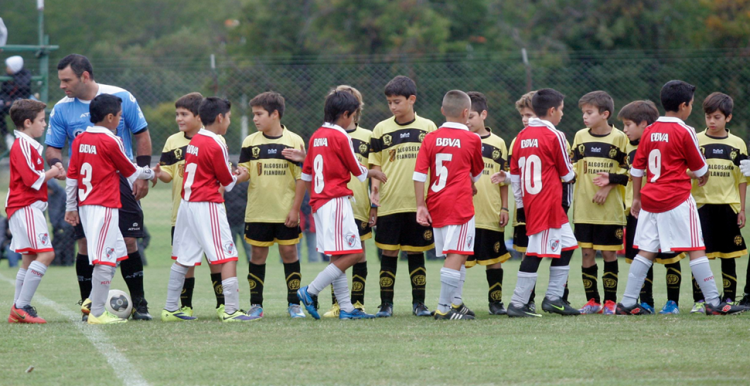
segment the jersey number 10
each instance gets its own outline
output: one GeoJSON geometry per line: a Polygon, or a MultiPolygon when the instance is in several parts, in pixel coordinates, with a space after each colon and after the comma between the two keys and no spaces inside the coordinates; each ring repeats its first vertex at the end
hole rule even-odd
{"type": "Polygon", "coordinates": [[[534,195],[539,193],[542,189],[542,174],[541,176],[542,164],[541,159],[536,155],[531,155],[527,157],[521,157],[518,161],[519,167],[521,170],[521,178],[524,189],[523,190],[524,194],[530,194],[534,195]]]}

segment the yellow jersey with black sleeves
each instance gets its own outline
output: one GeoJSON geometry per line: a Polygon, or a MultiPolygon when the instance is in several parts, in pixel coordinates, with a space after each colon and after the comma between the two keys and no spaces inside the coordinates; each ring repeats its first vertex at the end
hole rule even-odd
{"type": "MultiPolygon", "coordinates": [[[[365,222],[369,220],[370,203],[369,194],[369,178],[363,183],[356,178],[352,178],[349,182],[347,186],[353,193],[352,209],[355,219],[365,222]]],[[[357,160],[364,166],[368,167],[369,150],[372,131],[363,128],[357,125],[354,130],[347,132],[351,139],[357,160]]]]}
{"type": "MultiPolygon", "coordinates": [[[[630,175],[630,168],[635,157],[638,147],[640,140],[636,140],[638,141],[628,142],[626,147],[627,159],[627,167],[628,183],[625,190],[624,207],[625,208],[624,213],[626,217],[629,213],[632,205],[633,195],[633,186],[632,179],[630,175]]],[[[642,188],[646,183],[646,178],[642,178],[642,188]]]]}
{"type": "Polygon", "coordinates": [[[697,180],[693,180],[692,194],[699,207],[705,204],[730,204],[735,213],[739,213],[741,204],[738,185],[748,182],[739,169],[740,161],[748,158],[746,143],[738,137],[730,133],[725,137],[715,137],[708,135],[706,130],[697,134],[698,143],[708,165],[710,175],[706,184],[702,187],[698,186],[697,180]]]}
{"type": "MultiPolygon", "coordinates": [[[[181,200],[181,196],[183,181],[186,149],[192,138],[187,136],[182,132],[171,135],[166,141],[160,159],[160,167],[161,171],[169,175],[172,179],[172,204],[171,225],[175,227],[177,214],[181,200]]],[[[219,135],[218,138],[226,145],[224,137],[219,135]]]]}
{"type": "Polygon", "coordinates": [[[295,195],[296,182],[301,176],[301,164],[286,159],[282,154],[283,150],[289,148],[304,150],[305,146],[302,138],[282,125],[282,134],[277,137],[268,137],[262,132],[257,132],[246,137],[242,144],[239,165],[247,170],[250,176],[245,217],[245,222],[284,223],[293,203],[295,195]]]}
{"type": "Polygon", "coordinates": [[[629,141],[626,135],[621,131],[612,126],[611,133],[604,135],[593,135],[588,127],[576,133],[572,149],[574,167],[577,175],[574,193],[574,203],[573,215],[574,223],[579,224],[610,225],[625,225],[624,204],[625,186],[617,185],[610,191],[604,204],[600,205],[593,202],[593,198],[600,188],[592,182],[600,172],[608,173],[625,174],[627,165],[627,146],[629,141]]]}
{"type": "MultiPolygon", "coordinates": [[[[389,182],[380,185],[380,205],[377,215],[382,216],[392,214],[410,212],[416,212],[416,201],[412,177],[415,169],[417,155],[423,140],[427,133],[437,130],[437,127],[433,121],[420,117],[415,112],[415,119],[411,122],[403,124],[396,123],[395,117],[384,120],[374,127],[370,144],[369,163],[380,167],[387,177],[389,182]]],[[[429,185],[425,184],[425,194],[429,185]]]]}
{"type": "Polygon", "coordinates": [[[508,166],[507,159],[508,158],[506,145],[503,139],[496,135],[490,132],[490,134],[482,138],[482,153],[484,164],[484,168],[481,177],[476,183],[477,194],[473,197],[473,201],[475,210],[475,227],[500,232],[505,231],[499,225],[499,215],[502,207],[508,203],[502,202],[500,191],[500,186],[496,185],[491,182],[491,176],[496,173],[502,170],[506,170],[508,166]]]}

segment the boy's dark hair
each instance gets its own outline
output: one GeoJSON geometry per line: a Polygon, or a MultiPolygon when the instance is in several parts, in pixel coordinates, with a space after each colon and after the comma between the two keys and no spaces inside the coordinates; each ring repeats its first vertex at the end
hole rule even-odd
{"type": "Polygon", "coordinates": [[[202,94],[198,92],[193,92],[180,97],[175,103],[175,108],[183,108],[191,112],[195,116],[199,116],[199,108],[204,98],[202,94]]]}
{"type": "Polygon", "coordinates": [[[282,118],[285,108],[285,98],[279,93],[270,91],[259,94],[253,98],[248,104],[252,107],[261,107],[268,112],[269,116],[274,112],[272,111],[277,111],[280,119],[282,118]]]}
{"type": "Polygon", "coordinates": [[[473,111],[481,114],[482,111],[487,111],[487,99],[483,93],[474,91],[471,91],[467,93],[471,100],[471,111],[473,111]]]}
{"type": "Polygon", "coordinates": [[[696,87],[686,82],[679,80],[671,80],[663,86],[660,93],[660,97],[663,108],[667,111],[675,112],[679,111],[679,107],[682,103],[689,104],[693,98],[696,87]]]}
{"type": "Polygon", "coordinates": [[[226,99],[215,97],[206,97],[201,103],[199,107],[199,114],[202,124],[206,126],[213,124],[216,120],[217,116],[221,114],[225,116],[231,109],[231,102],[226,99]]]}
{"type": "Polygon", "coordinates": [[[612,98],[609,94],[604,91],[594,91],[586,94],[579,99],[578,106],[580,108],[587,104],[598,108],[599,113],[602,114],[605,112],[609,112],[607,120],[613,116],[614,112],[614,102],[612,98]]]}
{"type": "Polygon", "coordinates": [[[415,82],[411,79],[402,75],[397,76],[387,83],[384,90],[385,97],[402,96],[408,98],[413,95],[416,96],[417,94],[417,88],[415,82]]]}
{"type": "Polygon", "coordinates": [[[659,117],[659,113],[655,104],[649,100],[638,100],[629,103],[621,108],[617,117],[619,120],[623,120],[627,119],[638,124],[645,121],[649,125],[653,124],[659,117]]]}
{"type": "Polygon", "coordinates": [[[89,73],[90,79],[94,79],[93,67],[89,60],[85,56],[77,54],[70,54],[65,57],[58,63],[57,68],[58,70],[62,70],[69,66],[70,66],[73,71],[79,79],[85,71],[89,73]]]}
{"type": "Polygon", "coordinates": [[[24,122],[28,119],[33,122],[39,113],[39,112],[44,111],[47,105],[39,101],[28,99],[19,99],[14,101],[10,109],[10,113],[11,119],[16,127],[20,130],[24,130],[24,122]]]}
{"type": "Polygon", "coordinates": [[[353,114],[358,110],[360,103],[354,95],[345,91],[339,91],[333,90],[326,98],[324,112],[324,122],[334,123],[346,112],[353,114]]]}
{"type": "Polygon", "coordinates": [[[722,93],[718,92],[714,92],[709,95],[703,102],[703,109],[705,114],[711,114],[717,111],[721,111],[724,116],[727,117],[732,114],[733,108],[733,99],[729,95],[722,93]]]}
{"type": "Polygon", "coordinates": [[[551,108],[559,108],[562,104],[565,96],[556,90],[547,88],[549,89],[541,89],[537,91],[532,98],[532,109],[537,117],[543,117],[547,116],[548,110],[551,108]]]}
{"type": "Polygon", "coordinates": [[[91,101],[89,109],[90,111],[90,121],[95,124],[103,121],[108,114],[117,115],[121,110],[122,99],[118,97],[110,94],[100,94],[91,101]]]}

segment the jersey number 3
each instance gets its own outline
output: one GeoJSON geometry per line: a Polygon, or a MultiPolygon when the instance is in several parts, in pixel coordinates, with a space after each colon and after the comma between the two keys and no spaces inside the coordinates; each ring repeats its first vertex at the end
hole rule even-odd
{"type": "Polygon", "coordinates": [[[81,181],[84,188],[79,188],[78,191],[79,198],[81,202],[85,201],[88,196],[92,190],[91,179],[92,181],[92,168],[91,164],[87,163],[82,163],[79,175],[80,174],[82,178],[81,181]]]}

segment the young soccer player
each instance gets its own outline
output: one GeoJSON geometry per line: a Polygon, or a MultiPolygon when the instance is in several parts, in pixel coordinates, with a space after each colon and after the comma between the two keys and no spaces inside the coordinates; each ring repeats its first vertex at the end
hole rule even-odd
{"type": "Polygon", "coordinates": [[[573,220],[575,224],[575,235],[582,250],[582,278],[587,302],[580,310],[582,314],[602,313],[610,315],[615,314],[618,280],[618,263],[616,253],[622,249],[625,220],[623,209],[624,201],[624,187],[629,179],[626,173],[628,138],[624,133],[610,125],[609,121],[614,111],[614,101],[605,91],[593,91],[581,97],[578,104],[582,111],[585,128],[577,132],[573,144],[573,160],[577,176],[574,198],[573,220]],[[604,263],[602,278],[604,292],[603,307],[598,288],[598,267],[595,259],[597,250],[602,252],[604,263]],[[599,173],[608,173],[611,183],[601,187],[593,183],[599,173]]]}
{"type": "Polygon", "coordinates": [[[340,307],[339,319],[369,319],[375,316],[354,307],[351,302],[345,270],[362,260],[363,251],[349,198],[354,194],[347,186],[353,173],[361,183],[369,177],[386,183],[385,175],[379,170],[368,170],[357,160],[351,140],[343,128],[351,125],[360,106],[356,97],[349,92],[335,90],[326,97],[324,113],[325,122],[311,137],[302,172],[302,179],[306,182],[317,232],[317,251],[331,256],[331,263],[307,286],[300,288],[297,292],[299,299],[313,318],[320,318],[315,306],[318,294],[328,285],[332,285],[340,307]]]}
{"type": "MultiPolygon", "coordinates": [[[[730,132],[725,126],[732,120],[733,101],[731,97],[719,92],[713,92],[704,100],[703,107],[707,129],[697,135],[698,143],[708,165],[710,176],[709,180],[703,187],[693,182],[692,193],[697,206],[706,249],[706,254],[709,259],[720,258],[723,282],[723,294],[721,300],[728,303],[737,300],[737,280],[736,259],[748,253],[741,231],[745,224],[745,201],[747,181],[738,168],[741,160],[748,158],[747,149],[744,141],[730,132]]],[[[704,312],[704,298],[700,288],[693,277],[694,308],[691,312],[704,312]]]]}
{"type": "Polygon", "coordinates": [[[463,304],[462,291],[465,280],[465,265],[467,257],[474,254],[475,234],[475,224],[474,207],[472,200],[474,185],[482,175],[484,168],[481,139],[465,125],[472,107],[472,101],[466,93],[458,90],[451,90],[444,95],[441,111],[447,120],[438,130],[427,134],[419,151],[413,176],[417,210],[417,222],[424,226],[431,226],[434,232],[437,256],[445,256],[445,262],[440,275],[442,284],[435,319],[440,320],[474,320],[474,314],[463,304]],[[425,205],[424,194],[428,173],[430,181],[425,205]]]}
{"type": "Polygon", "coordinates": [[[633,187],[633,198],[631,212],[638,220],[634,242],[634,247],[640,250],[630,267],[626,288],[621,303],[618,303],[616,312],[620,315],[640,315],[648,313],[637,302],[640,290],[657,252],[687,252],[690,258],[690,267],[704,294],[707,314],[731,314],[746,311],[745,307],[732,305],[721,301],[705,251],[700,223],[695,201],[690,194],[691,182],[685,171],[689,168],[702,187],[709,178],[707,163],[701,153],[694,129],[683,122],[691,114],[695,86],[679,80],[673,80],[666,83],[661,90],[661,101],[666,114],[646,128],[631,168],[633,187]],[[646,185],[641,188],[644,175],[647,179],[646,185]]]}
{"type": "Polygon", "coordinates": [[[407,252],[410,279],[412,287],[412,311],[415,316],[431,316],[432,314],[424,304],[426,283],[426,276],[424,252],[434,247],[432,228],[418,224],[416,220],[416,201],[411,180],[418,152],[426,134],[438,129],[432,121],[418,116],[413,109],[418,94],[415,82],[404,76],[397,76],[387,84],[384,91],[388,105],[393,117],[385,120],[376,125],[373,131],[370,145],[369,162],[375,170],[381,170],[390,177],[392,183],[381,187],[378,181],[372,181],[371,194],[371,201],[377,208],[376,228],[375,243],[382,251],[380,276],[381,302],[377,317],[390,317],[393,313],[394,290],[399,250],[407,252]]]}
{"type": "MultiPolygon", "coordinates": [[[[204,98],[200,93],[194,92],[183,96],[175,102],[175,117],[179,132],[170,136],[165,143],[160,160],[161,172],[158,179],[166,183],[172,182],[172,215],[171,219],[172,227],[171,236],[173,242],[177,213],[180,205],[185,165],[186,151],[191,139],[200,131],[203,125],[198,114],[199,107],[204,98]]],[[[195,283],[194,272],[195,267],[190,267],[186,276],[180,299],[182,304],[181,311],[189,316],[193,316],[192,297],[195,283]]],[[[217,302],[216,311],[219,318],[224,312],[224,297],[221,285],[221,266],[209,264],[211,280],[217,302]]],[[[219,140],[224,141],[223,136],[218,136],[219,140]]]]}
{"type": "Polygon", "coordinates": [[[484,169],[480,178],[476,183],[477,193],[472,200],[476,211],[476,232],[474,254],[467,257],[465,265],[468,269],[477,264],[486,266],[486,275],[489,287],[488,298],[490,315],[505,315],[506,311],[502,301],[502,290],[503,272],[502,263],[510,259],[510,255],[505,246],[504,230],[509,220],[508,201],[508,184],[502,184],[498,187],[491,183],[491,176],[496,173],[507,168],[507,148],[503,139],[493,133],[490,128],[485,126],[485,120],[488,114],[486,96],[479,92],[468,92],[471,102],[467,125],[470,131],[479,135],[482,142],[482,154],[484,162],[484,169]]]}
{"type": "Polygon", "coordinates": [[[65,220],[73,226],[82,225],[87,242],[88,256],[93,269],[90,313],[87,320],[87,324],[103,324],[124,323],[128,319],[121,319],[105,310],[105,304],[118,261],[128,259],[127,249],[119,227],[120,189],[120,175],[126,178],[131,187],[137,179],[155,180],[159,170],[159,166],[154,170],[147,167],[139,167],[133,164],[125,153],[123,142],[115,134],[122,115],[122,101],[119,97],[109,94],[100,94],[90,102],[90,120],[94,125],[76,137],[72,144],[72,150],[66,182],[67,199],[65,220]]]}
{"type": "Polygon", "coordinates": [[[250,183],[248,189],[245,219],[245,238],[252,247],[251,259],[247,278],[251,294],[249,315],[263,317],[263,297],[265,281],[266,264],[269,248],[276,242],[284,267],[284,273],[286,281],[288,313],[293,318],[300,318],[305,316],[300,308],[296,293],[299,288],[301,278],[300,265],[296,247],[300,240],[299,211],[304,197],[305,183],[300,179],[301,165],[286,159],[282,154],[283,149],[304,149],[304,142],[300,136],[290,131],[280,121],[285,111],[285,100],[281,94],[274,92],[264,92],[254,97],[249,103],[253,113],[253,121],[259,131],[248,136],[243,142],[239,166],[247,170],[250,183]]]}
{"type": "Polygon", "coordinates": [[[182,198],[177,214],[172,255],[176,262],[172,265],[168,286],[167,302],[161,316],[164,322],[196,320],[196,318],[180,311],[178,303],[186,275],[190,267],[200,264],[204,253],[210,264],[221,266],[222,286],[225,302],[225,309],[221,317],[222,322],[247,322],[260,318],[247,315],[239,307],[239,293],[236,269],[238,254],[228,222],[222,196],[219,187],[223,187],[226,192],[231,191],[239,178],[247,179],[247,170],[238,167],[238,176],[233,175],[230,165],[226,146],[218,137],[226,133],[231,117],[231,103],[227,100],[210,96],[201,102],[198,113],[204,126],[191,140],[186,150],[182,198]]]}
{"type": "Polygon", "coordinates": [[[31,303],[34,294],[47,268],[54,259],[55,255],[48,232],[48,226],[43,212],[47,206],[47,181],[64,175],[64,170],[59,166],[54,166],[45,172],[42,154],[43,146],[34,139],[42,136],[46,127],[45,116],[46,104],[28,99],[18,99],[11,105],[10,116],[16,128],[15,133],[16,140],[10,148],[10,181],[6,204],[6,211],[12,236],[10,250],[22,255],[22,263],[16,277],[16,286],[13,303],[8,319],[8,323],[22,323],[43,324],[47,322],[38,315],[31,303]]]}
{"type": "MultiPolygon", "coordinates": [[[[569,261],[578,245],[565,212],[560,204],[562,200],[562,182],[572,181],[575,177],[565,145],[565,135],[555,128],[563,116],[564,96],[554,89],[537,90],[532,99],[532,104],[536,118],[531,118],[528,125],[516,138],[510,165],[510,176],[515,200],[518,206],[524,209],[528,239],[528,248],[519,270],[517,284],[507,311],[508,317],[541,317],[529,307],[530,296],[536,284],[537,272],[543,257],[552,258],[548,289],[542,304],[543,311],[565,315],[578,315],[579,311],[569,305],[563,298],[569,271],[569,261]]],[[[503,182],[505,172],[493,174],[493,183],[503,182]]]]}

